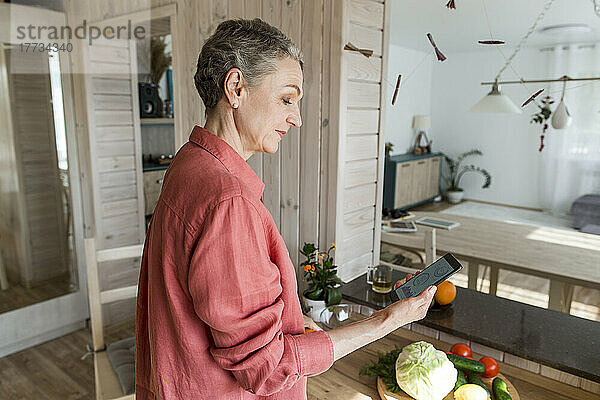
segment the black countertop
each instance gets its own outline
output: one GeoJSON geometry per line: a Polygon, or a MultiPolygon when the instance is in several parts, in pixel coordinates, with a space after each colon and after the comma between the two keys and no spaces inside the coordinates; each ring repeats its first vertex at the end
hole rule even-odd
{"type": "Polygon", "coordinates": [[[152,163],[145,161],[143,163],[143,171],[150,171],[167,169],[169,167],[170,163],[168,164],[164,164],[152,163]]]}
{"type": "MultiPolygon", "coordinates": [[[[429,311],[428,315],[419,324],[548,366],[593,381],[600,382],[600,322],[584,319],[559,312],[529,305],[468,289],[457,287],[457,295],[452,307],[442,311],[429,311]]],[[[391,303],[389,294],[384,295],[373,292],[367,283],[365,274],[340,287],[344,299],[380,310],[391,303]]],[[[406,273],[393,270],[393,281],[402,279],[406,273]]]]}

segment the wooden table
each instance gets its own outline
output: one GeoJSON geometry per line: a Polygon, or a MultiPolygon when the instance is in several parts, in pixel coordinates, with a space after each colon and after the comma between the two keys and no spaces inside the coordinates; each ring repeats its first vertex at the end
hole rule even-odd
{"type": "Polygon", "coordinates": [[[427,216],[450,221],[459,222],[460,226],[448,231],[438,229],[432,244],[431,235],[426,234],[429,228],[419,225],[419,231],[415,233],[397,233],[381,232],[381,242],[409,249],[423,249],[427,247],[429,252],[439,250],[452,253],[458,258],[468,262],[469,288],[476,289],[480,264],[490,266],[490,294],[496,294],[499,268],[550,279],[550,287],[548,308],[569,313],[574,285],[600,289],[600,236],[572,231],[487,220],[433,212],[415,212],[416,218],[427,216]]]}
{"type": "MultiPolygon", "coordinates": [[[[308,378],[308,400],[364,400],[369,399],[376,400],[380,399],[377,389],[376,377],[362,376],[358,375],[361,367],[365,364],[377,359],[377,352],[385,353],[397,346],[401,348],[415,341],[424,340],[432,344],[438,349],[449,350],[451,345],[421,334],[401,328],[389,335],[354,352],[335,362],[329,370],[320,375],[308,378]]],[[[573,400],[587,400],[598,399],[597,395],[519,368],[500,362],[500,371],[514,384],[522,399],[533,400],[554,400],[558,399],[573,400]]],[[[477,360],[482,355],[474,354],[477,360]]]]}

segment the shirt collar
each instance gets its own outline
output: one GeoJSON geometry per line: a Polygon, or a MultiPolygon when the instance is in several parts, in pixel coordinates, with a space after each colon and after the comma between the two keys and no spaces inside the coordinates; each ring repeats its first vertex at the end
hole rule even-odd
{"type": "Polygon", "coordinates": [[[228,171],[235,175],[253,191],[261,200],[265,185],[248,164],[228,143],[209,131],[199,126],[195,126],[190,136],[190,141],[200,146],[210,153],[222,163],[228,171]]]}

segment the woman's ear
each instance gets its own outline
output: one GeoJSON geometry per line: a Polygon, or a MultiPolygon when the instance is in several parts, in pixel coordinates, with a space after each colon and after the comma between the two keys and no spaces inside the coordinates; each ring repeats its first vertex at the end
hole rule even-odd
{"type": "Polygon", "coordinates": [[[244,80],[242,72],[237,68],[230,69],[225,77],[224,84],[224,91],[228,102],[232,108],[237,109],[240,103],[240,99],[242,95],[242,91],[244,87],[244,80]]]}

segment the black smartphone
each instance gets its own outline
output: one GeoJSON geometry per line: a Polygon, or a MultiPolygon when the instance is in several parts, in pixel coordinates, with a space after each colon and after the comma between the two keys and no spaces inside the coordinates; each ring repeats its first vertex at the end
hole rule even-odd
{"type": "Polygon", "coordinates": [[[418,274],[414,276],[396,289],[397,290],[391,292],[391,296],[394,301],[417,296],[430,286],[439,284],[463,268],[460,263],[452,254],[447,253],[424,269],[418,274]]]}

